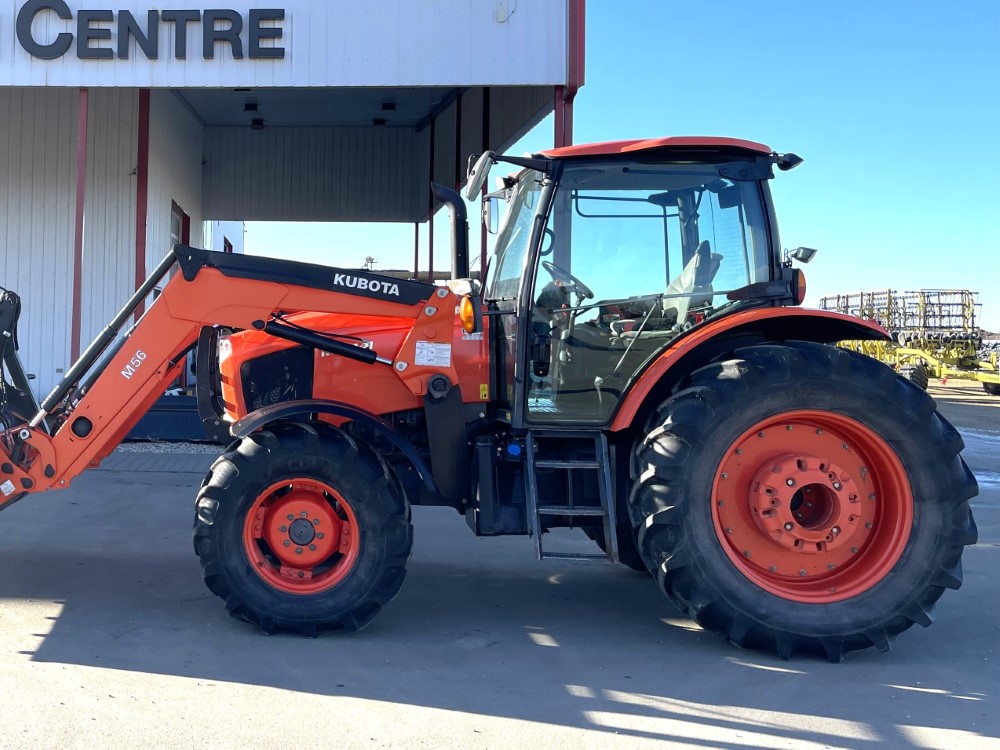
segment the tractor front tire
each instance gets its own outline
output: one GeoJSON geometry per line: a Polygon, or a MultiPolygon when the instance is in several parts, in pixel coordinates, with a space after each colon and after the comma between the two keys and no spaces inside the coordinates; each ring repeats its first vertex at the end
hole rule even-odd
{"type": "Polygon", "coordinates": [[[322,631],[355,631],[365,627],[400,590],[413,543],[409,507],[400,488],[385,463],[372,448],[330,425],[319,423],[281,423],[248,436],[215,461],[198,494],[194,526],[194,544],[208,589],[223,599],[231,616],[258,625],[263,632],[290,631],[313,637],[322,631]]]}
{"type": "Polygon", "coordinates": [[[849,651],[874,646],[886,652],[891,639],[914,624],[930,625],[932,607],[946,588],[959,588],[963,547],[978,538],[968,502],[979,488],[959,453],[964,443],[955,429],[937,413],[932,399],[876,360],[819,343],[791,342],[738,349],[730,359],[699,368],[655,413],[635,457],[641,474],[630,495],[630,514],[637,531],[640,552],[666,594],[700,625],[743,647],[771,650],[786,659],[798,652],[820,653],[837,662],[849,651]]]}
{"type": "Polygon", "coordinates": [[[984,389],[987,394],[996,396],[1000,396],[1000,384],[983,382],[984,389]]]}

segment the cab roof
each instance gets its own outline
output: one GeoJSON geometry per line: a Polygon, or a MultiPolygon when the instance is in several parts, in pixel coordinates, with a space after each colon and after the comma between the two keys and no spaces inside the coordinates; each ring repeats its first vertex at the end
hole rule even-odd
{"type": "Polygon", "coordinates": [[[594,156],[608,156],[671,148],[685,149],[698,148],[708,148],[712,149],[725,148],[739,149],[764,154],[773,154],[772,148],[764,144],[747,140],[723,137],[705,136],[673,136],[661,138],[621,140],[566,146],[542,151],[539,155],[550,158],[564,158],[594,156]]]}

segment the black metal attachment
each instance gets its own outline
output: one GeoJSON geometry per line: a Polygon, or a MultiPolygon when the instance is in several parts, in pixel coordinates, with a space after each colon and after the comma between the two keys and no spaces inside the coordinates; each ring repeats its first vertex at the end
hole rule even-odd
{"type": "Polygon", "coordinates": [[[452,254],[452,264],[451,279],[469,278],[469,255],[468,251],[469,231],[466,208],[461,196],[458,192],[436,183],[431,182],[431,190],[436,200],[447,205],[450,209],[452,236],[451,240],[452,254]]]}
{"type": "MultiPolygon", "coordinates": [[[[164,257],[153,272],[132,296],[125,305],[72,366],[52,392],[41,403],[39,410],[29,424],[36,428],[45,418],[66,396],[74,388],[107,348],[112,344],[123,326],[157,285],[167,274],[178,257],[172,253],[164,257]]],[[[106,359],[102,367],[108,365],[106,359]]]]}
{"type": "Polygon", "coordinates": [[[302,328],[286,325],[272,321],[263,322],[259,320],[253,322],[253,327],[273,336],[349,358],[368,364],[374,364],[378,362],[391,365],[390,361],[380,358],[375,351],[339,341],[323,335],[302,328]]]}

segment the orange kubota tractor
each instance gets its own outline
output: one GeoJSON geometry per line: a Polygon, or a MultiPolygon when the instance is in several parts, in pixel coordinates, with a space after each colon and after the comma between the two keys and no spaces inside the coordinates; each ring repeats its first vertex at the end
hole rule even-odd
{"type": "Polygon", "coordinates": [[[60,488],[108,455],[183,366],[187,352],[198,343],[200,405],[207,422],[227,425],[234,441],[208,472],[197,497],[193,540],[207,583],[234,615],[271,631],[356,630],[366,625],[399,591],[412,547],[410,505],[444,505],[460,512],[476,535],[530,534],[539,558],[573,556],[544,550],[545,531],[560,526],[581,527],[609,559],[652,574],[658,586],[699,624],[742,646],[774,650],[781,656],[815,650],[836,661],[847,651],[872,645],[887,651],[890,639],[916,622],[925,626],[943,589],[960,587],[962,549],[977,539],[969,506],[978,486],[960,456],[963,441],[925,393],[872,359],[830,345],[841,340],[886,338],[877,324],[801,307],[806,282],[791,260],[808,261],[811,249],[782,255],[768,185],[774,174],[802,161],[757,143],[723,138],[665,138],[560,148],[523,159],[486,152],[470,169],[467,196],[476,196],[497,161],[519,169],[484,201],[484,220],[493,224],[500,199],[508,203],[484,285],[469,279],[464,205],[456,192],[435,188],[453,212],[453,281],[444,287],[371,273],[176,247],[44,401],[36,405],[15,352],[18,299],[8,291],[0,304],[4,365],[0,486],[6,506],[28,493],[60,488]],[[173,271],[161,294],[131,330],[122,330],[143,299],[173,271]]]}

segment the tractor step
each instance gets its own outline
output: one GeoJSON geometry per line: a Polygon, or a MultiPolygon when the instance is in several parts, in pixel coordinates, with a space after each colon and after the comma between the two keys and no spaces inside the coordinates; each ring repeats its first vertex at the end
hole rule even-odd
{"type": "Polygon", "coordinates": [[[609,556],[603,553],[586,553],[564,552],[545,552],[543,556],[546,559],[586,560],[607,560],[609,556]]]}
{"type": "Polygon", "coordinates": [[[534,465],[538,468],[557,468],[574,469],[581,468],[598,469],[602,468],[602,464],[597,461],[572,461],[550,460],[537,460],[534,465]]]}
{"type": "Polygon", "coordinates": [[[618,561],[615,507],[608,441],[604,432],[589,430],[564,431],[552,430],[533,430],[526,435],[526,472],[528,520],[538,559],[608,559],[613,562],[618,561]],[[598,554],[545,552],[542,541],[542,516],[602,518],[606,553],[598,554]],[[548,497],[546,505],[540,505],[538,495],[538,473],[542,468],[568,471],[568,491],[564,502],[554,502],[548,497]],[[575,505],[573,495],[573,471],[596,471],[600,505],[575,505]],[[580,458],[566,458],[567,452],[580,458]]]}
{"type": "Polygon", "coordinates": [[[600,507],[591,507],[543,506],[539,506],[536,508],[538,515],[582,516],[595,516],[600,517],[605,515],[605,510],[600,507]]]}

